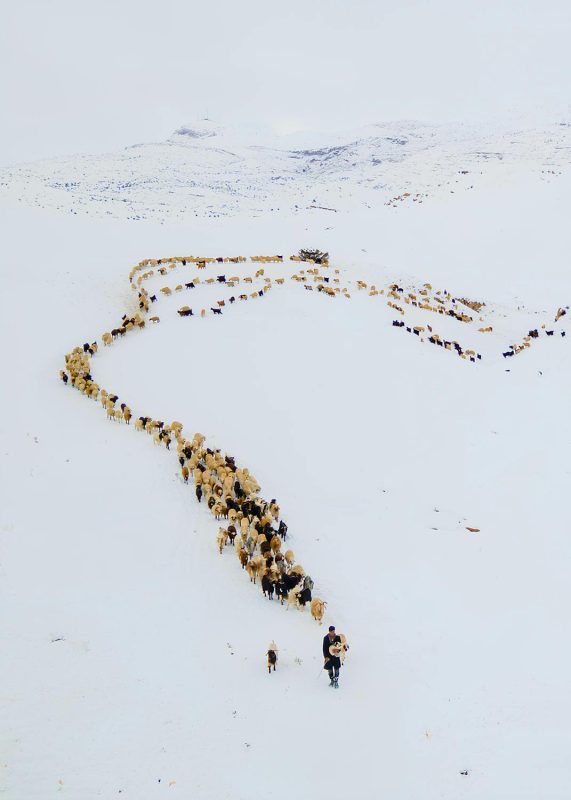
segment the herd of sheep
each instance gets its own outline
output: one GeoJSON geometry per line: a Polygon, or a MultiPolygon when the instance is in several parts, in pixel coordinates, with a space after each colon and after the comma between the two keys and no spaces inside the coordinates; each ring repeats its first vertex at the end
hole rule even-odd
{"type": "MultiPolygon", "coordinates": [[[[198,502],[203,501],[216,520],[224,520],[224,526],[219,528],[216,541],[221,555],[228,545],[234,548],[237,559],[254,584],[259,583],[265,597],[302,609],[309,604],[312,616],[321,624],[327,603],[312,595],[313,581],[296,561],[291,549],[281,550],[287,534],[287,525],[279,517],[279,506],[274,499],[267,501],[259,496],[260,486],[248,469],[237,467],[233,458],[205,446],[204,436],[196,432],[191,439],[184,436],[182,423],[176,422],[167,423],[142,414],[134,419],[134,428],[150,435],[156,444],[168,448],[175,443],[182,479],[187,483],[192,481],[198,502]]],[[[100,341],[108,347],[131,331],[145,328],[145,318],[158,295],[149,293],[142,284],[155,275],[165,276],[182,265],[204,270],[208,265],[241,264],[247,261],[246,257],[220,258],[180,256],[164,259],[147,259],[134,266],[129,275],[130,287],[137,292],[138,311],[130,316],[124,314],[117,327],[103,333],[100,341]]],[[[354,284],[357,291],[366,291],[371,296],[384,296],[388,305],[404,316],[406,307],[413,307],[439,315],[451,317],[462,323],[472,323],[474,319],[464,308],[478,315],[485,304],[450,295],[446,290],[434,292],[431,284],[426,283],[416,292],[407,291],[395,282],[382,289],[358,279],[354,284]]],[[[91,358],[99,351],[96,341],[75,348],[65,356],[65,368],[59,371],[61,379],[92,399],[100,402],[110,420],[130,424],[134,412],[118,396],[99,386],[91,374],[91,358]]],[[[341,286],[340,269],[330,270],[327,253],[321,257],[291,256],[290,260],[304,265],[290,279],[303,284],[306,290],[315,290],[333,298],[339,296],[351,297],[347,286],[341,286]]],[[[284,277],[270,278],[265,275],[264,267],[259,267],[253,276],[246,277],[219,275],[205,279],[202,283],[222,285],[231,290],[241,283],[251,286],[257,281],[259,288],[218,300],[210,312],[220,315],[227,304],[262,297],[275,285],[284,285],[284,277]]],[[[443,339],[430,325],[409,325],[398,319],[391,324],[431,343],[455,352],[462,358],[473,362],[481,360],[481,355],[473,350],[463,348],[454,340],[443,339]]],[[[201,277],[196,275],[171,287],[165,286],[159,290],[164,297],[199,288],[201,277]]],[[[529,332],[522,345],[511,345],[504,357],[520,352],[539,334],[537,329],[529,332]]],[[[251,256],[251,262],[264,265],[283,262],[283,256],[251,256]]],[[[179,317],[206,316],[206,308],[193,310],[188,305],[178,308],[179,317]]],[[[566,309],[558,309],[555,322],[566,314],[566,309]]],[[[482,333],[492,332],[492,325],[477,329],[482,333]]],[[[161,321],[159,316],[149,316],[149,321],[155,324],[161,321]]]]}
{"type": "MultiPolygon", "coordinates": [[[[197,432],[190,440],[184,436],[182,423],[175,421],[168,424],[149,416],[140,415],[134,419],[134,428],[150,435],[156,444],[169,448],[175,442],[182,478],[185,484],[192,480],[198,502],[203,501],[216,520],[228,521],[226,527],[219,527],[217,545],[221,554],[227,544],[233,545],[239,562],[253,583],[259,582],[265,597],[271,599],[275,596],[284,604],[302,609],[309,604],[313,618],[321,624],[327,603],[312,596],[313,580],[295,560],[291,548],[282,553],[282,545],[287,535],[287,525],[279,516],[279,507],[274,498],[269,503],[259,496],[260,486],[247,468],[236,467],[234,458],[205,446],[205,437],[197,432]]],[[[129,406],[118,402],[120,397],[97,385],[91,373],[91,358],[98,350],[97,341],[76,347],[65,356],[65,368],[60,371],[60,378],[92,399],[100,402],[110,420],[130,424],[133,414],[129,406]]],[[[145,327],[144,316],[157,299],[142,287],[142,282],[153,275],[155,266],[162,274],[166,269],[161,259],[140,262],[129,274],[131,286],[136,289],[139,309],[133,316],[124,315],[117,327],[102,334],[101,341],[108,347],[131,331],[145,327]],[[137,274],[150,265],[150,270],[137,274]]],[[[168,259],[169,268],[174,269],[177,264],[194,263],[200,270],[210,263],[230,262],[239,264],[247,259],[240,257],[229,259],[199,259],[192,257],[168,259]]],[[[230,287],[241,279],[218,276],[217,280],[208,278],[207,283],[224,283],[230,287]]],[[[250,260],[260,263],[283,261],[282,256],[255,256],[250,260]]],[[[183,288],[195,288],[201,281],[195,278],[183,288]]],[[[255,277],[263,277],[265,269],[259,268],[255,277]]],[[[225,301],[220,301],[213,313],[218,313],[225,301]]],[[[263,287],[266,292],[272,284],[267,281],[263,287]]],[[[161,318],[154,316],[149,321],[158,322],[161,318]]],[[[183,286],[178,284],[174,291],[181,291],[183,286]]],[[[263,290],[255,294],[262,297],[263,290]]],[[[253,279],[244,278],[245,283],[253,279]]]]}

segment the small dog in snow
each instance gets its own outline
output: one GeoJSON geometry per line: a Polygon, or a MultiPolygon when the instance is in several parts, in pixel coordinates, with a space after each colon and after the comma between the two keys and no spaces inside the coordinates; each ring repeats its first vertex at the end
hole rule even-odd
{"type": "Polygon", "coordinates": [[[273,640],[269,646],[266,654],[267,656],[267,661],[268,673],[271,673],[272,669],[275,671],[278,658],[278,650],[277,646],[273,640]]]}

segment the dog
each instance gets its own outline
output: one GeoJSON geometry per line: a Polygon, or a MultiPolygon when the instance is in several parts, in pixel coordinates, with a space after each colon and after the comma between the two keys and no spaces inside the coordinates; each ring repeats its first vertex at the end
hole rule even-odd
{"type": "Polygon", "coordinates": [[[273,640],[269,646],[266,654],[267,656],[267,661],[268,673],[271,673],[273,666],[273,670],[276,671],[276,666],[278,658],[278,650],[277,646],[273,640]]]}

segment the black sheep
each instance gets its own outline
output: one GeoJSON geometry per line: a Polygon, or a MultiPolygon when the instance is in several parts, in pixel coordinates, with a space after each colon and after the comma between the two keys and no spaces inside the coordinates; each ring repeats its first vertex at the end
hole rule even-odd
{"type": "Polygon", "coordinates": [[[276,595],[280,598],[281,605],[287,597],[288,591],[282,577],[282,579],[275,583],[275,591],[276,595]]]}
{"type": "Polygon", "coordinates": [[[261,582],[264,596],[268,596],[268,599],[273,599],[274,589],[274,582],[268,577],[270,576],[264,575],[261,582]]]}
{"type": "Polygon", "coordinates": [[[301,580],[301,575],[295,573],[292,574],[284,574],[282,578],[284,584],[287,591],[288,592],[296,586],[301,580]]]}
{"type": "Polygon", "coordinates": [[[298,595],[298,601],[300,605],[305,606],[306,603],[311,601],[312,597],[311,589],[305,587],[298,595]]]}

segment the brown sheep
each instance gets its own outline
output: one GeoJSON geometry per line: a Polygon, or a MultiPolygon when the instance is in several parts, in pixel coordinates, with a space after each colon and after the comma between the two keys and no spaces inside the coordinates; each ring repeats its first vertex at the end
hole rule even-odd
{"type": "Polygon", "coordinates": [[[312,599],[310,606],[311,613],[314,619],[321,625],[327,603],[319,598],[316,597],[312,599]]]}
{"type": "Polygon", "coordinates": [[[219,550],[220,554],[222,554],[223,549],[227,542],[228,536],[228,532],[224,528],[220,527],[217,537],[217,543],[219,550]]]}

